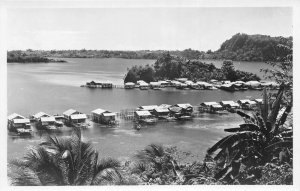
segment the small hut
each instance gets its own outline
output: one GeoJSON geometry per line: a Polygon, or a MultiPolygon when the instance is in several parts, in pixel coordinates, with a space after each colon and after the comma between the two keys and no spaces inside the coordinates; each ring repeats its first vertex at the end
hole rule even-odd
{"type": "Polygon", "coordinates": [[[35,114],[32,116],[33,120],[38,121],[39,121],[41,117],[50,117],[50,115],[41,111],[42,112],[39,112],[35,114]]]}
{"type": "Polygon", "coordinates": [[[160,89],[161,87],[160,83],[158,82],[150,82],[150,88],[153,89],[160,89]]]}
{"type": "Polygon", "coordinates": [[[204,109],[205,111],[211,113],[215,113],[215,112],[224,110],[223,108],[219,103],[215,102],[204,102],[200,104],[204,109]]]}
{"type": "Polygon", "coordinates": [[[153,124],[157,121],[149,111],[135,111],[134,114],[135,119],[137,122],[149,124],[153,124]]]}
{"type": "Polygon", "coordinates": [[[152,115],[154,111],[154,109],[158,107],[157,105],[149,105],[145,106],[141,106],[137,108],[137,110],[142,111],[149,111],[152,115]]]}
{"type": "Polygon", "coordinates": [[[55,117],[51,116],[47,117],[42,117],[40,118],[40,122],[42,127],[51,125],[55,125],[56,123],[55,117]]]}
{"type": "Polygon", "coordinates": [[[68,109],[70,110],[65,111],[63,114],[65,118],[66,121],[70,123],[83,123],[85,122],[87,118],[86,114],[84,114],[80,112],[73,109],[68,109]]]}
{"type": "Polygon", "coordinates": [[[185,104],[177,104],[169,108],[169,111],[170,109],[172,116],[173,114],[176,118],[180,119],[178,118],[191,118],[192,116],[193,111],[193,107],[192,105],[188,103],[183,103],[185,104]]]}
{"type": "Polygon", "coordinates": [[[166,118],[170,113],[169,109],[165,107],[156,107],[153,112],[154,115],[158,118],[166,118]]]}
{"type": "Polygon", "coordinates": [[[140,84],[139,82],[139,88],[142,90],[148,90],[150,86],[149,85],[149,84],[145,82],[141,82],[140,84]]]}
{"type": "Polygon", "coordinates": [[[248,99],[243,99],[245,100],[238,100],[237,103],[240,104],[241,108],[244,109],[249,110],[254,109],[257,105],[258,104],[254,101],[252,101],[248,99]]]}
{"type": "Polygon", "coordinates": [[[182,112],[186,114],[191,114],[193,111],[193,106],[191,104],[187,103],[182,103],[184,104],[177,104],[174,106],[182,108],[182,112]]]}
{"type": "Polygon", "coordinates": [[[14,113],[8,116],[8,129],[14,131],[18,131],[18,129],[31,129],[30,120],[21,115],[17,114],[18,113],[14,113]]]}
{"type": "Polygon", "coordinates": [[[116,122],[115,116],[116,118],[116,113],[110,112],[99,108],[95,110],[94,110],[91,112],[92,120],[97,123],[106,124],[111,124],[116,122]]]}
{"type": "Polygon", "coordinates": [[[79,114],[72,114],[70,117],[70,122],[75,123],[85,123],[87,118],[86,114],[81,114],[83,113],[79,114]]]}
{"type": "Polygon", "coordinates": [[[134,89],[135,88],[135,84],[132,82],[128,82],[124,84],[124,88],[127,89],[134,89]]]}
{"type": "Polygon", "coordinates": [[[234,110],[239,108],[240,107],[239,104],[233,101],[221,101],[220,103],[223,108],[226,109],[233,109],[234,110]]]}
{"type": "Polygon", "coordinates": [[[159,83],[161,88],[163,88],[168,86],[171,84],[167,81],[158,81],[158,83],[159,83]]]}

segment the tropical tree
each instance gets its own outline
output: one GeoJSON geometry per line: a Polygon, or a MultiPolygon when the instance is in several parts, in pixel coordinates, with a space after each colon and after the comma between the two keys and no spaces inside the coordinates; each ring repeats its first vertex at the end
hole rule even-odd
{"type": "Polygon", "coordinates": [[[229,183],[231,183],[239,177],[242,167],[245,168],[248,173],[249,177],[245,177],[244,178],[246,184],[249,179],[247,178],[258,179],[262,177],[261,168],[257,168],[271,162],[286,162],[290,165],[292,165],[292,152],[293,130],[284,125],[292,107],[291,103],[286,107],[282,108],[280,103],[282,99],[284,90],[284,86],[282,84],[278,92],[275,100],[271,104],[268,100],[266,90],[264,90],[264,96],[263,103],[261,106],[261,111],[251,115],[239,111],[236,113],[243,117],[245,123],[236,128],[225,129],[226,132],[234,133],[223,138],[210,148],[207,151],[208,155],[213,156],[218,168],[220,169],[215,175],[215,179],[221,179],[229,183]]]}
{"type": "Polygon", "coordinates": [[[292,99],[293,93],[293,50],[292,45],[284,45],[280,44],[276,47],[278,54],[278,56],[276,62],[267,62],[268,64],[272,66],[272,68],[264,69],[260,69],[265,73],[265,77],[268,79],[273,80],[279,84],[283,84],[286,86],[286,90],[283,101],[286,103],[287,101],[292,99]]]}
{"type": "Polygon", "coordinates": [[[223,63],[221,69],[223,72],[227,80],[233,81],[237,80],[237,78],[234,66],[232,61],[230,60],[227,60],[223,61],[223,63]]]}
{"type": "Polygon", "coordinates": [[[142,150],[137,152],[134,156],[135,161],[132,166],[131,170],[133,174],[139,174],[143,180],[143,181],[148,182],[152,184],[175,184],[173,183],[181,184],[185,181],[185,177],[182,171],[176,161],[172,156],[168,149],[159,144],[151,144],[147,146],[142,150]]]}
{"type": "Polygon", "coordinates": [[[93,185],[122,184],[122,177],[119,171],[120,164],[116,159],[109,158],[98,160],[99,155],[97,151],[95,151],[90,143],[82,142],[80,129],[76,128],[75,129],[71,136],[63,138],[64,137],[49,136],[41,143],[37,146],[31,148],[27,154],[22,158],[13,160],[9,162],[9,177],[12,185],[23,185],[21,186],[30,185],[93,185]]]}

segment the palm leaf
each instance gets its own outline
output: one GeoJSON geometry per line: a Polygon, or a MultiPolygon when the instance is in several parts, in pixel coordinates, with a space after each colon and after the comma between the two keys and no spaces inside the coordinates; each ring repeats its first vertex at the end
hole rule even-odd
{"type": "Polygon", "coordinates": [[[27,167],[23,167],[11,165],[9,165],[9,169],[8,176],[11,184],[17,186],[39,186],[43,185],[35,171],[27,167]]]}
{"type": "Polygon", "coordinates": [[[120,173],[116,170],[111,168],[107,168],[99,172],[95,177],[92,183],[92,185],[103,185],[120,184],[123,180],[123,179],[120,173]]]}
{"type": "Polygon", "coordinates": [[[120,167],[121,165],[119,161],[115,159],[111,158],[103,158],[105,159],[101,159],[97,166],[97,170],[96,174],[97,173],[101,171],[109,168],[113,168],[115,169],[120,167]]]}
{"type": "Polygon", "coordinates": [[[256,126],[258,125],[252,124],[241,124],[239,128],[236,128],[224,129],[224,131],[229,132],[234,132],[249,131],[258,131],[258,132],[260,131],[260,127],[256,126]]]}
{"type": "Polygon", "coordinates": [[[228,173],[229,173],[230,169],[230,168],[231,167],[227,166],[215,174],[214,178],[218,180],[219,179],[221,178],[228,173]]]}
{"type": "Polygon", "coordinates": [[[277,147],[285,147],[292,148],[293,146],[293,141],[283,141],[281,142],[277,142],[270,145],[265,148],[267,150],[272,150],[277,147]]]}
{"type": "Polygon", "coordinates": [[[291,111],[292,106],[290,105],[288,105],[285,110],[280,119],[279,120],[278,126],[280,126],[284,124],[286,120],[288,115],[291,111]]]}
{"type": "Polygon", "coordinates": [[[155,163],[155,159],[158,157],[161,157],[165,155],[166,154],[164,150],[162,145],[155,144],[151,144],[146,147],[146,148],[142,150],[137,152],[138,153],[134,155],[134,158],[141,162],[150,163],[155,163]]]}
{"type": "Polygon", "coordinates": [[[281,86],[280,91],[279,89],[278,93],[276,97],[276,100],[273,102],[271,111],[269,115],[268,116],[268,122],[269,120],[273,128],[272,131],[274,132],[275,129],[274,128],[275,126],[274,125],[276,121],[277,117],[280,107],[280,103],[282,99],[283,93],[283,86],[281,86]]]}
{"type": "Polygon", "coordinates": [[[144,163],[138,162],[134,164],[131,170],[132,173],[140,174],[146,171],[147,169],[147,165],[144,163]]]}
{"type": "Polygon", "coordinates": [[[263,93],[263,102],[261,106],[261,114],[263,119],[266,124],[267,122],[267,121],[269,109],[268,99],[267,94],[266,88],[264,88],[263,93]]]}
{"type": "Polygon", "coordinates": [[[210,155],[217,150],[221,148],[220,147],[224,141],[225,142],[228,138],[229,139],[234,135],[229,135],[225,137],[220,140],[216,143],[210,148],[207,150],[207,153],[210,155]]]}
{"type": "Polygon", "coordinates": [[[239,110],[238,109],[236,113],[242,117],[247,119],[250,120],[251,120],[251,116],[239,110]]]}
{"type": "Polygon", "coordinates": [[[243,131],[245,132],[238,133],[231,135],[228,136],[224,138],[217,142],[214,146],[209,149],[208,149],[207,153],[210,154],[211,154],[217,150],[220,149],[232,147],[236,142],[244,140],[253,140],[257,136],[255,132],[247,131],[243,131]]]}

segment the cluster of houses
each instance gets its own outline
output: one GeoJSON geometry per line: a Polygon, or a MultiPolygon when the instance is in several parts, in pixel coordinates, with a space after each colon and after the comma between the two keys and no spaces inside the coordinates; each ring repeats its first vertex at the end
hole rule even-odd
{"type": "Polygon", "coordinates": [[[211,80],[208,82],[200,81],[194,82],[190,80],[187,79],[189,78],[178,78],[174,80],[168,80],[153,82],[148,83],[142,80],[137,80],[136,84],[132,82],[128,82],[124,84],[124,88],[127,89],[139,88],[142,90],[152,89],[157,90],[166,87],[174,87],[178,89],[186,89],[207,90],[211,90],[220,89],[228,91],[242,91],[250,89],[253,90],[261,90],[265,87],[267,87],[271,89],[278,89],[280,85],[274,82],[269,82],[247,81],[249,82],[237,81],[233,82],[229,81],[225,81],[211,80]]]}
{"type": "MultiPolygon", "coordinates": [[[[59,127],[62,127],[64,124],[68,126],[76,126],[85,128],[89,125],[86,120],[88,118],[87,115],[74,109],[70,109],[62,113],[64,115],[54,115],[52,116],[44,112],[39,112],[27,118],[21,115],[14,113],[8,116],[8,130],[12,132],[16,132],[19,134],[25,134],[31,132],[31,123],[33,123],[38,130],[59,130],[59,127]]],[[[117,124],[116,118],[116,113],[111,112],[101,109],[96,109],[91,112],[91,118],[94,122],[102,124],[111,125],[117,124]]]]}
{"type": "Polygon", "coordinates": [[[219,102],[204,102],[200,104],[199,110],[208,112],[209,113],[227,113],[227,111],[231,112],[235,112],[237,108],[238,109],[249,110],[253,110],[257,108],[261,103],[262,105],[262,99],[256,99],[252,100],[246,99],[242,99],[244,100],[238,100],[237,102],[231,101],[222,101],[218,103],[219,102]]]}
{"type": "Polygon", "coordinates": [[[193,107],[192,105],[188,103],[183,103],[185,104],[167,105],[169,104],[155,105],[141,106],[136,109],[134,113],[135,120],[142,123],[147,123],[149,124],[157,122],[157,119],[174,120],[184,120],[191,119],[193,115],[193,107]]]}
{"type": "MultiPolygon", "coordinates": [[[[219,113],[219,114],[231,112],[235,112],[236,109],[253,110],[262,103],[262,99],[256,99],[252,100],[246,99],[236,101],[206,102],[201,103],[199,106],[193,107],[191,104],[187,103],[171,105],[166,104],[141,106],[135,109],[133,114],[135,122],[151,124],[156,123],[160,119],[164,119],[168,121],[179,120],[188,120],[193,118],[196,107],[198,112],[219,113]]],[[[18,133],[19,134],[31,134],[31,122],[33,122],[37,129],[46,130],[56,130],[64,124],[70,126],[86,127],[89,125],[86,121],[88,117],[87,115],[74,109],[70,109],[62,113],[64,115],[54,115],[52,116],[43,112],[39,112],[27,118],[21,115],[14,113],[8,116],[8,127],[9,131],[18,133]]],[[[91,110],[90,118],[93,122],[108,125],[115,125],[118,123],[116,119],[117,113],[98,108],[92,111],[91,110]]]]}
{"type": "Polygon", "coordinates": [[[158,119],[175,120],[188,120],[193,118],[193,114],[195,111],[195,107],[198,111],[196,112],[204,112],[216,114],[228,113],[229,112],[234,112],[238,109],[248,110],[252,110],[258,107],[258,105],[262,104],[262,99],[257,99],[251,100],[246,99],[236,101],[231,101],[211,102],[203,102],[198,106],[194,107],[188,103],[171,105],[165,104],[159,105],[153,105],[141,106],[136,109],[134,113],[135,120],[139,122],[146,123],[155,123],[158,119]]]}

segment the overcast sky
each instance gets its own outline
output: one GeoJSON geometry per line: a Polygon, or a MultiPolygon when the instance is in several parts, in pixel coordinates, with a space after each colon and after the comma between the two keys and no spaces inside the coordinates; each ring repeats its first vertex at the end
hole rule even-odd
{"type": "Polygon", "coordinates": [[[64,8],[42,9],[22,9],[9,9],[7,14],[7,41],[9,50],[16,49],[84,49],[133,50],[155,50],[159,49],[170,50],[181,50],[189,48],[205,51],[209,49],[214,50],[218,49],[222,43],[236,33],[259,34],[263,34],[273,36],[292,36],[292,8],[108,8],[86,9],[68,9],[64,8]]]}

